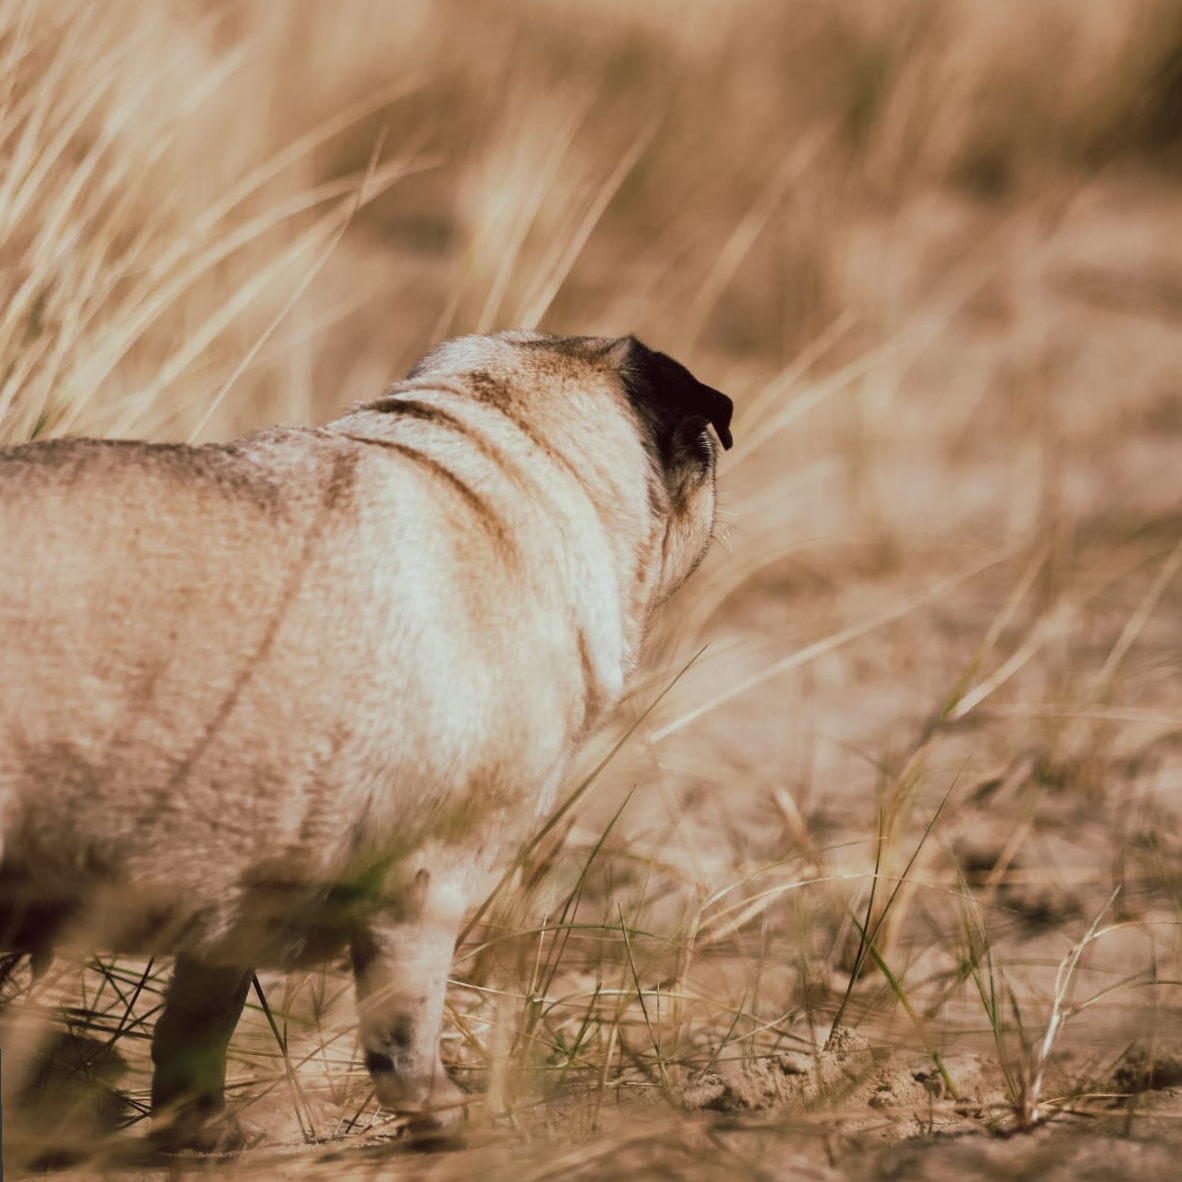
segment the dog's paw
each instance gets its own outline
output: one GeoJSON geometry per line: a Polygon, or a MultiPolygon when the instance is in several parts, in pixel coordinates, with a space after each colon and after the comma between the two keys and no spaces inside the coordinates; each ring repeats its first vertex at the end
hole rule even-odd
{"type": "Polygon", "coordinates": [[[199,1126],[185,1121],[172,1122],[152,1131],[149,1140],[154,1150],[167,1154],[190,1153],[221,1156],[233,1155],[259,1145],[264,1139],[264,1135],[258,1127],[235,1116],[220,1116],[199,1126]]]}

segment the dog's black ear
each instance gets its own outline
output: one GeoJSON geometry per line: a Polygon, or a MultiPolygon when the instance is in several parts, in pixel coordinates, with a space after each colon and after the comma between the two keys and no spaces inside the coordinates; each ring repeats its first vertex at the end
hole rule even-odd
{"type": "Polygon", "coordinates": [[[632,405],[651,431],[663,456],[674,450],[678,441],[711,425],[724,448],[730,448],[733,442],[730,430],[733,404],[729,397],[697,380],[685,367],[666,355],[650,349],[634,337],[629,336],[614,343],[610,352],[632,405]]]}

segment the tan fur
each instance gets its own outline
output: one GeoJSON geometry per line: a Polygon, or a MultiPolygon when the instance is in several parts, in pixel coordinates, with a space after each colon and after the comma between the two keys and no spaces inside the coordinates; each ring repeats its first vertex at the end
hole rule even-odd
{"type": "Polygon", "coordinates": [[[62,440],[0,450],[0,943],[34,949],[51,944],[182,955],[157,1043],[157,1108],[181,1106],[186,1137],[220,1106],[219,1065],[169,1084],[170,1061],[190,1049],[204,1023],[231,1030],[235,1018],[206,1015],[210,990],[231,996],[255,965],[297,965],[351,941],[362,1011],[362,1039],[383,1101],[407,1111],[448,1100],[435,1046],[452,946],[461,917],[550,804],[574,749],[620,698],[654,608],[684,580],[708,546],[713,518],[713,443],[702,429],[712,419],[725,440],[729,402],[638,342],[509,333],[447,342],[385,395],[320,429],[274,428],[216,447],[62,440]],[[186,986],[182,966],[218,982],[186,986]]]}

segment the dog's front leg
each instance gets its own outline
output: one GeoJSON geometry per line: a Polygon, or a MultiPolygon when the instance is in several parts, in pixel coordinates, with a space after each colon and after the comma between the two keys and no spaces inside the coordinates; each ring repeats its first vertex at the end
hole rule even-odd
{"type": "Polygon", "coordinates": [[[415,1117],[423,1128],[451,1126],[461,1119],[463,1094],[446,1075],[438,1052],[447,981],[464,908],[463,893],[455,874],[439,874],[423,869],[419,871],[404,901],[375,917],[353,936],[352,953],[357,991],[362,1046],[379,1101],[389,1110],[415,1117]]]}

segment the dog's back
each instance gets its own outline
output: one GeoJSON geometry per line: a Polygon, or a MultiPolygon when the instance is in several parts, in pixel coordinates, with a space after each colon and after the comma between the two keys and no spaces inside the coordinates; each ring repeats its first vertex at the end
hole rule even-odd
{"type": "Polygon", "coordinates": [[[376,446],[323,431],[275,430],[221,448],[70,441],[0,452],[0,646],[0,799],[6,875],[30,875],[39,900],[98,892],[113,946],[196,944],[225,937],[248,893],[262,888],[314,892],[340,880],[398,829],[398,845],[418,845],[438,823],[478,827],[489,818],[480,801],[503,807],[524,750],[542,763],[559,758],[555,740],[538,749],[537,734],[563,735],[567,719],[547,718],[545,701],[525,703],[524,651],[535,674],[546,653],[522,608],[520,575],[497,556],[502,542],[442,496],[418,468],[376,446]]]}

